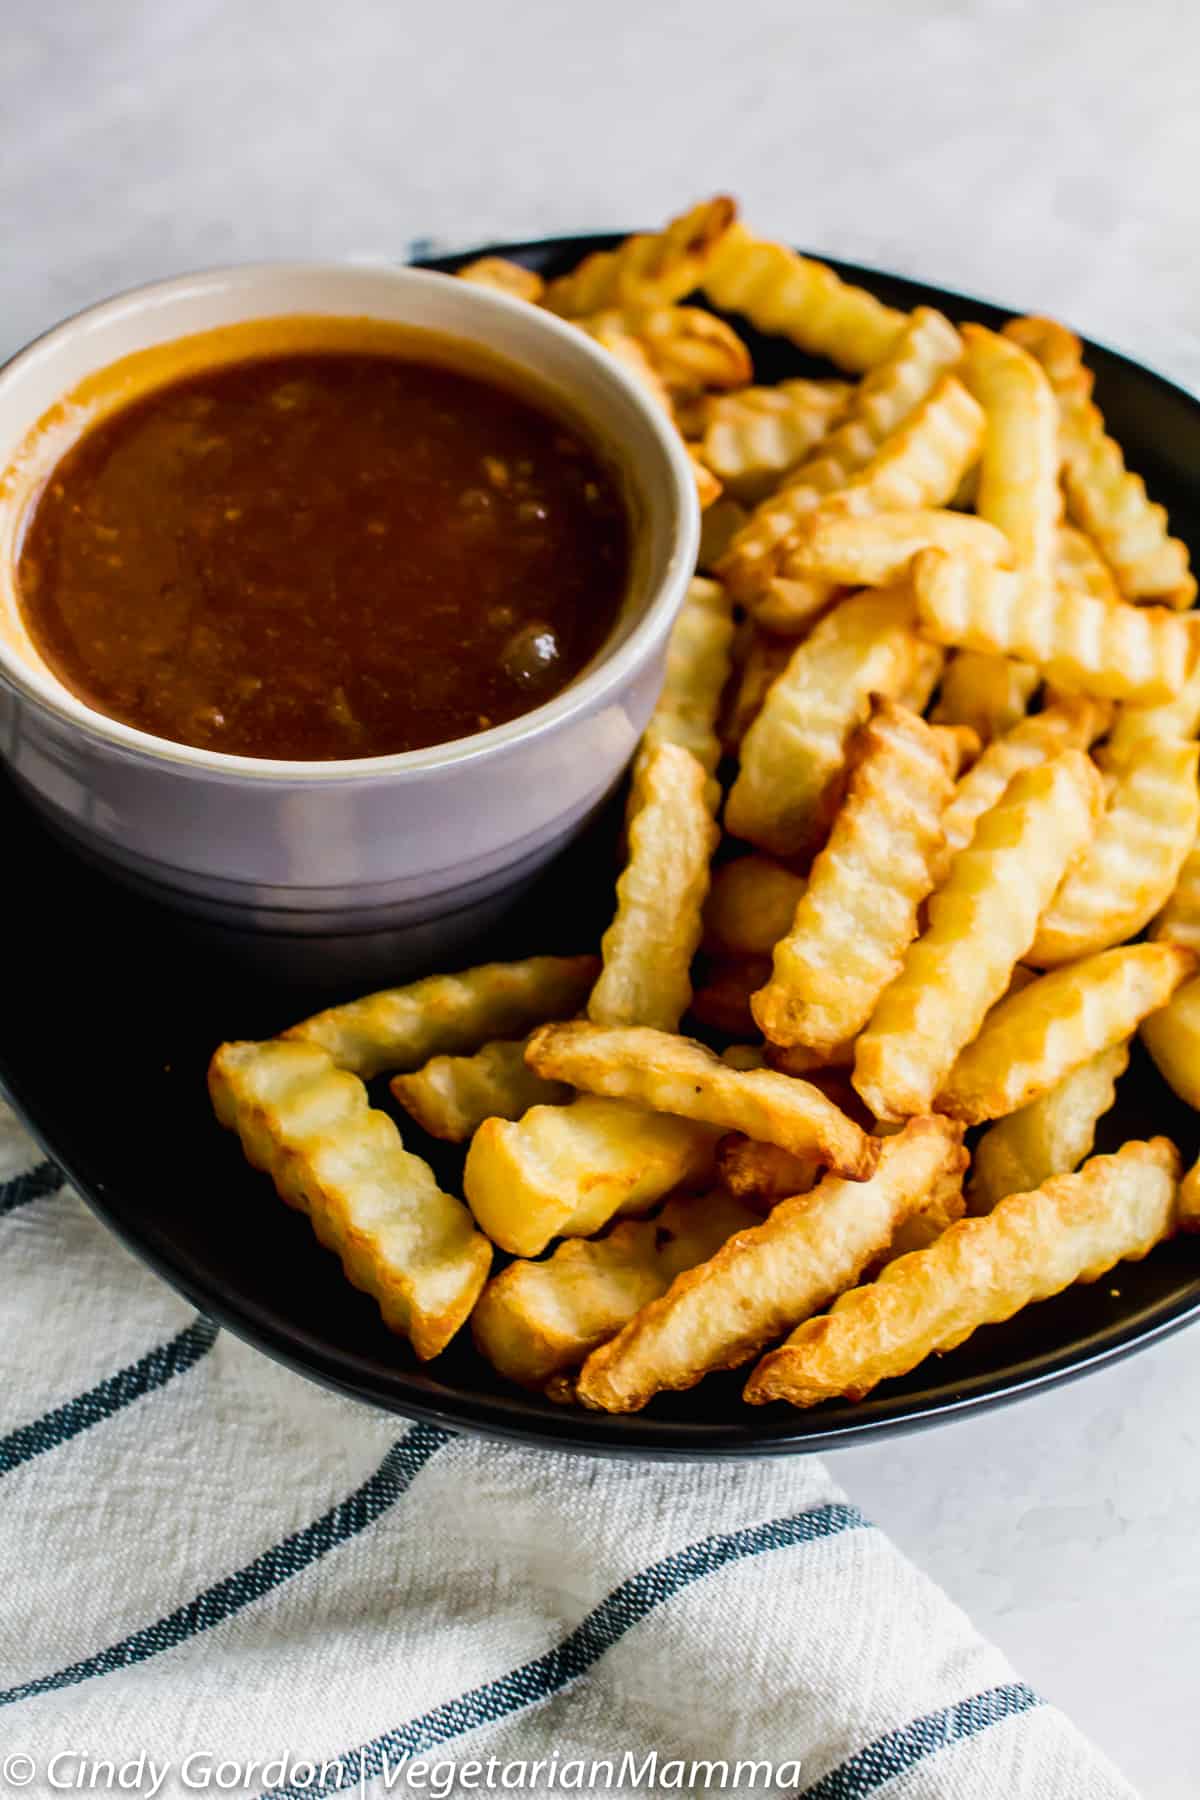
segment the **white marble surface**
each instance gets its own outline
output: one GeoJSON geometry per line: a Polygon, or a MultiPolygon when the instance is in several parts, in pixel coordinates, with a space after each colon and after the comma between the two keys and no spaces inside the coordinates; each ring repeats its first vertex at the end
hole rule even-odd
{"type": "MultiPolygon", "coordinates": [[[[325,0],[9,0],[0,32],[0,355],[76,306],[137,280],[225,259],[319,253],[386,257],[423,232],[458,242],[652,221],[712,187],[730,187],[762,226],[805,243],[1062,315],[1200,385],[1200,269],[1198,220],[1200,15],[1190,0],[742,0],[613,0],[597,9],[546,1],[440,0],[437,5],[325,0]]],[[[1200,1647],[1200,1336],[1188,1332],[1112,1370],[1012,1409],[832,1459],[849,1491],[1124,1768],[1149,1800],[1192,1800],[1200,1790],[1194,1672],[1200,1647]]]]}

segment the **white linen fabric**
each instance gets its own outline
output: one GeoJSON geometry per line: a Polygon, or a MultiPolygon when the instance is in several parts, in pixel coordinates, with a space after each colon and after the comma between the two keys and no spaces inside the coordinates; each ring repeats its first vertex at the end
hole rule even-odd
{"type": "Polygon", "coordinates": [[[198,1315],[112,1238],[0,1105],[0,1794],[121,1793],[172,1800],[203,1793],[292,1800],[318,1795],[527,1793],[757,1793],[817,1800],[1128,1800],[1134,1791],[1061,1714],[1042,1702],[948,1599],[863,1518],[815,1458],[700,1464],[605,1461],[493,1443],[371,1411],[306,1383],[198,1315]]]}

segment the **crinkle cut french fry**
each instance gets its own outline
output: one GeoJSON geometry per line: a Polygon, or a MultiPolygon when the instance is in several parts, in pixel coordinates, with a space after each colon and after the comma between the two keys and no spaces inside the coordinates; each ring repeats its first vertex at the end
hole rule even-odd
{"type": "Polygon", "coordinates": [[[957,761],[922,718],[893,703],[882,700],[852,741],[849,752],[849,783],[826,845],[818,855],[788,931],[775,946],[772,979],[751,1001],[753,1015],[765,1036],[781,1046],[800,1044],[825,1053],[856,1034],[866,1023],[884,989],[900,970],[906,950],[917,933],[919,908],[933,888],[944,857],[943,810],[951,794],[957,761]]]}
{"type": "Polygon", "coordinates": [[[627,1100],[774,1143],[801,1155],[819,1155],[826,1165],[854,1180],[865,1179],[878,1158],[878,1144],[811,1083],[769,1071],[731,1070],[700,1043],[645,1028],[613,1028],[574,1022],[544,1027],[532,1037],[526,1056],[537,1073],[590,1092],[627,1100]]]}
{"type": "Polygon", "coordinates": [[[1004,1117],[1050,1090],[1082,1064],[1114,1044],[1126,1041],[1148,1015],[1165,1006],[1176,989],[1196,969],[1196,955],[1175,945],[1140,943],[1107,950],[1047,973],[996,1007],[975,1039],[958,1058],[936,1098],[936,1108],[969,1124],[1004,1117]]]}
{"type": "Polygon", "coordinates": [[[1121,704],[1117,706],[1108,742],[1108,753],[1115,763],[1145,739],[1196,737],[1200,732],[1200,657],[1197,657],[1182,687],[1172,699],[1155,704],[1121,704]]]}
{"type": "Polygon", "coordinates": [[[726,1035],[742,1037],[753,1035],[756,1029],[750,1009],[750,996],[766,981],[770,967],[769,955],[730,955],[706,958],[703,973],[693,993],[689,1015],[708,1030],[726,1035]]]}
{"type": "Polygon", "coordinates": [[[570,317],[578,317],[614,307],[639,309],[674,304],[697,285],[709,260],[736,218],[736,203],[725,195],[701,202],[669,223],[662,232],[633,235],[614,250],[597,252],[585,258],[576,268],[549,283],[542,301],[551,311],[570,317]]]}
{"type": "Polygon", "coordinates": [[[848,404],[847,416],[809,457],[799,464],[777,495],[766,497],[749,520],[745,533],[731,547],[729,566],[736,579],[738,596],[758,593],[774,571],[779,545],[789,536],[797,520],[871,464],[885,442],[929,400],[941,377],[961,357],[961,338],[944,317],[930,309],[916,309],[890,357],[862,380],[848,404]]]}
{"type": "Polygon", "coordinates": [[[515,298],[535,304],[540,303],[546,285],[540,274],[509,259],[496,256],[487,256],[470,262],[456,271],[457,278],[501,292],[515,298]]]}
{"type": "Polygon", "coordinates": [[[807,1194],[780,1201],[760,1225],[736,1234],[706,1262],[676,1278],[665,1294],[642,1310],[614,1339],[588,1357],[578,1381],[577,1398],[591,1408],[614,1412],[637,1411],[658,1391],[691,1387],[711,1370],[738,1366],[855,1281],[870,1262],[884,1252],[901,1222],[919,1207],[948,1167],[965,1162],[959,1134],[942,1120],[918,1119],[883,1144],[876,1172],[867,1182],[853,1183],[829,1175],[807,1194]]]}
{"type": "MultiPolygon", "coordinates": [[[[948,375],[910,418],[881,447],[870,464],[845,487],[822,502],[827,511],[862,520],[886,512],[943,508],[977,454],[982,434],[982,412],[961,383],[948,375]]],[[[788,629],[790,620],[807,620],[827,605],[836,592],[836,584],[814,576],[796,577],[789,572],[788,557],[791,543],[818,500],[813,499],[816,490],[790,485],[779,497],[779,506],[794,514],[794,529],[785,533],[774,546],[771,560],[745,576],[742,538],[735,540],[720,570],[760,622],[772,629],[788,629]]]]}
{"type": "Polygon", "coordinates": [[[1198,841],[1185,860],[1167,904],[1153,925],[1150,934],[1155,940],[1177,943],[1200,953],[1200,841],[1198,841]]]}
{"type": "Polygon", "coordinates": [[[732,1195],[766,1210],[778,1200],[807,1192],[814,1186],[821,1172],[821,1163],[814,1157],[801,1157],[774,1144],[752,1139],[740,1133],[730,1133],[718,1142],[716,1155],[718,1176],[723,1188],[732,1195]]]}
{"type": "Polygon", "coordinates": [[[803,1407],[841,1395],[857,1401],[883,1380],[909,1373],[930,1353],[952,1350],[981,1325],[1000,1322],[1032,1303],[1052,1296],[1079,1280],[1097,1280],[1122,1259],[1139,1259],[1175,1228],[1179,1159],[1168,1139],[1127,1142],[1117,1154],[1092,1158],[1078,1173],[1053,1177],[1035,1191],[1007,1196],[986,1217],[967,1219],[951,1227],[926,1249],[890,1264],[875,1282],[842,1295],[826,1316],[804,1322],[754,1369],[743,1395],[753,1405],[782,1399],[803,1407]]]}
{"type": "Polygon", "coordinates": [[[767,955],[791,927],[797,906],[805,890],[805,879],[777,861],[756,853],[723,864],[714,870],[704,914],[704,946],[708,950],[726,954],[767,955]]]}
{"type": "Polygon", "coordinates": [[[802,463],[779,491],[760,503],[717,570],[738,598],[752,603],[778,572],[790,537],[803,520],[831,497],[853,494],[859,512],[884,511],[900,506],[939,506],[947,504],[978,455],[983,433],[983,411],[954,377],[942,374],[887,435],[872,447],[864,463],[848,470],[832,446],[842,432],[832,434],[819,458],[802,463]]]}
{"type": "Polygon", "coordinates": [[[1113,1105],[1117,1082],[1128,1066],[1130,1048],[1128,1039],[1100,1051],[1035,1100],[990,1126],[976,1145],[968,1194],[969,1208],[976,1215],[986,1214],[1006,1195],[1034,1189],[1053,1176],[1073,1171],[1093,1150],[1097,1122],[1113,1105]]]}
{"type": "Polygon", "coordinates": [[[955,852],[969,843],[979,817],[997,802],[1014,775],[1068,749],[1086,749],[1104,729],[1110,714],[1102,703],[1074,695],[1021,720],[1002,736],[995,738],[958,784],[942,820],[949,849],[955,852]]]}
{"type": "Polygon", "coordinates": [[[394,1097],[429,1135],[449,1142],[466,1142],[482,1122],[490,1116],[517,1120],[532,1106],[565,1104],[572,1094],[565,1084],[549,1083],[536,1076],[524,1061],[524,1039],[492,1041],[469,1057],[436,1056],[418,1070],[394,1077],[389,1086],[394,1097]]]}
{"type": "Polygon", "coordinates": [[[648,310],[599,315],[624,329],[638,340],[660,379],[672,394],[704,388],[737,388],[752,380],[753,368],[747,348],[729,324],[701,308],[674,305],[654,307],[648,310]]]}
{"type": "Polygon", "coordinates": [[[1140,1034],[1160,1072],[1176,1094],[1195,1110],[1200,1111],[1200,978],[1187,980],[1172,996],[1169,1003],[1143,1021],[1140,1034]]]}
{"type": "Polygon", "coordinates": [[[938,508],[917,508],[860,518],[832,505],[820,508],[803,521],[791,539],[780,567],[783,578],[806,578],[857,587],[890,585],[903,578],[913,557],[924,549],[935,548],[976,557],[991,563],[1003,563],[1011,557],[1011,546],[1003,532],[983,519],[938,508]]]}
{"type": "Polygon", "coordinates": [[[1068,873],[1043,918],[1026,959],[1036,967],[1051,967],[1110,947],[1138,934],[1167,902],[1200,828],[1200,789],[1197,784],[1200,743],[1178,740],[1146,741],[1109,771],[1113,778],[1106,811],[1085,854],[1068,873]]]}
{"type": "Polygon", "coordinates": [[[781,244],[754,238],[744,226],[736,223],[725,233],[700,276],[706,296],[722,311],[742,313],[760,331],[786,336],[808,354],[824,356],[852,374],[859,374],[882,362],[894,348],[904,328],[907,315],[887,306],[866,290],[845,283],[828,266],[802,256],[781,244]]]}
{"type": "Polygon", "coordinates": [[[854,1086],[878,1119],[893,1120],[927,1112],[961,1049],[975,1038],[990,1007],[999,999],[1034,936],[1037,921],[1070,863],[1089,840],[1104,796],[1099,773],[1082,751],[1069,751],[1047,763],[1017,774],[999,801],[979,821],[970,844],[955,855],[944,883],[929,900],[927,930],[909,949],[901,972],[882,996],[855,1050],[854,1086]]]}
{"type": "Polygon", "coordinates": [[[664,686],[643,737],[634,771],[634,792],[639,791],[649,758],[656,744],[674,743],[691,752],[710,778],[704,791],[711,811],[716,812],[722,793],[714,774],[722,752],[715,724],[731,666],[730,651],[734,631],[731,601],[719,582],[696,576],[692,581],[669,638],[664,686]]]}
{"type": "Polygon", "coordinates": [[[364,1084],[316,1044],[279,1040],[260,1043],[226,1043],[217,1050],[209,1069],[209,1090],[218,1120],[238,1133],[248,1159],[271,1176],[281,1197],[307,1214],[320,1242],[338,1253],[349,1280],[376,1300],[388,1328],[409,1338],[422,1360],[437,1355],[465,1320],[487,1276],[493,1251],[460,1201],[441,1191],[428,1164],[405,1150],[393,1119],[370,1107],[364,1084]]]}
{"type": "Polygon", "coordinates": [[[755,387],[710,399],[705,407],[700,449],[706,464],[739,499],[758,499],[766,489],[824,439],[831,423],[845,408],[852,390],[845,383],[793,380],[770,387],[755,387]]]}
{"type": "Polygon", "coordinates": [[[602,969],[588,1002],[588,1017],[601,1024],[645,1024],[673,1031],[691,1001],[690,966],[701,936],[702,910],[709,883],[709,861],[720,836],[708,806],[705,769],[691,752],[672,743],[658,743],[638,762],[629,827],[629,859],[617,883],[617,912],[602,941],[602,969]]]}
{"type": "Polygon", "coordinates": [[[913,560],[913,580],[922,631],[948,646],[1012,655],[1035,664],[1055,683],[1100,697],[1148,702],[1169,699],[1181,691],[1194,665],[1198,642],[1192,621],[1162,608],[1107,603],[1084,592],[930,549],[913,560]]]}
{"type": "Polygon", "coordinates": [[[684,1118],[649,1112],[639,1106],[587,1094],[578,1096],[566,1106],[536,1106],[515,1123],[492,1117],[480,1125],[470,1145],[464,1170],[464,1192],[477,1221],[496,1245],[516,1256],[536,1257],[556,1235],[591,1236],[618,1213],[644,1211],[674,1188],[710,1178],[717,1131],[684,1118]]]}
{"type": "Polygon", "coordinates": [[[724,811],[727,831],[779,856],[792,856],[811,849],[825,822],[822,811],[830,784],[842,769],[848,735],[866,717],[871,693],[892,697],[912,676],[917,653],[911,599],[908,589],[867,591],[841,602],[795,650],[783,674],[775,680],[743,742],[740,770],[724,811]]]}
{"type": "Polygon", "coordinates": [[[642,1307],[665,1291],[678,1273],[708,1259],[734,1233],[757,1223],[758,1214],[725,1192],[672,1198],[653,1218],[620,1222],[602,1238],[564,1240],[546,1261],[514,1260],[488,1283],[475,1306],[470,1323],[477,1348],[502,1375],[524,1386],[541,1387],[552,1377],[582,1364],[589,1352],[613,1336],[642,1307]]]}
{"type": "Polygon", "coordinates": [[[1025,716],[1031,700],[1041,681],[1040,673],[1030,665],[1004,656],[962,650],[950,653],[946,663],[939,696],[931,716],[936,724],[965,725],[976,731],[984,744],[1003,734],[1025,716]]]}
{"type": "Polygon", "coordinates": [[[439,1054],[471,1054],[492,1038],[519,1036],[550,1017],[569,1017],[582,1007],[600,967],[594,956],[562,957],[540,956],[516,962],[483,964],[456,975],[437,975],[327,1009],[284,1031],[284,1039],[313,1043],[328,1051],[337,1065],[367,1079],[385,1071],[408,1072],[439,1054]]]}
{"type": "Polygon", "coordinates": [[[1191,573],[1186,545],[1168,535],[1166,509],[1148,500],[1144,482],[1126,469],[1122,449],[1106,432],[1103,417],[1091,401],[1092,377],[1082,363],[1082,347],[1074,334],[1054,321],[1032,317],[1009,321],[1004,334],[1035,357],[1045,369],[1058,401],[1064,484],[1069,512],[1095,541],[1117,577],[1122,592],[1133,600],[1158,599],[1179,610],[1191,607],[1196,595],[1196,582],[1191,573]]]}
{"type": "Polygon", "coordinates": [[[966,350],[961,378],[985,410],[986,423],[975,505],[976,514],[1004,531],[1018,567],[1047,580],[1054,570],[1056,529],[1061,509],[1056,407],[1052,389],[1040,365],[1017,344],[976,324],[961,327],[966,350]]]}
{"type": "Polygon", "coordinates": [[[1054,575],[1059,584],[1077,587],[1105,601],[1114,602],[1123,597],[1114,575],[1096,546],[1086,533],[1073,526],[1060,524],[1055,537],[1054,575]]]}

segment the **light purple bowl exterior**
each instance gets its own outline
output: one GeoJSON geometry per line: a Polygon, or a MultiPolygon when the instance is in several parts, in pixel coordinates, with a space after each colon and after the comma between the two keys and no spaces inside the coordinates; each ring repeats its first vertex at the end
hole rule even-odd
{"type": "MultiPolygon", "coordinates": [[[[344,763],[267,763],[170,745],[100,716],[0,642],[0,755],[51,826],[108,871],[205,921],[257,955],[331,976],[367,976],[451,957],[481,932],[579,829],[620,778],[660,691],[667,637],[694,565],[699,520],[690,468],[671,427],[609,356],[574,329],[525,304],[437,274],[335,265],[264,265],[200,274],[136,291],[78,316],[33,345],[0,372],[0,468],[5,468],[35,420],[90,372],[138,348],[224,324],[287,313],[369,315],[480,342],[560,393],[620,456],[637,514],[634,589],[616,634],[591,667],[555,700],[507,726],[432,750],[344,763]]],[[[26,493],[0,499],[0,604],[15,608],[11,563],[26,493]]]]}

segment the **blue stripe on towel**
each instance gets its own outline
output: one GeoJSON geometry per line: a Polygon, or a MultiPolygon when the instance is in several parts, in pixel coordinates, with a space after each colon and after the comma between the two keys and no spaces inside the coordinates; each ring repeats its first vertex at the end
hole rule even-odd
{"type": "Polygon", "coordinates": [[[272,1791],[261,1800],[313,1800],[383,1774],[404,1756],[420,1755],[461,1735],[504,1718],[557,1693],[584,1674],[633,1627],[684,1588],[736,1562],[768,1552],[791,1548],[869,1525],[854,1507],[831,1503],[808,1512],[701,1540],[668,1556],[620,1584],[559,1643],[540,1656],[433,1709],[369,1743],[323,1764],[331,1773],[317,1786],[287,1786],[272,1791]]]}
{"type": "Polygon", "coordinates": [[[30,1202],[55,1192],[64,1184],[63,1172],[53,1163],[47,1160],[24,1172],[0,1184],[0,1217],[30,1202]]]}
{"type": "Polygon", "coordinates": [[[403,1494],[419,1471],[452,1435],[436,1427],[420,1423],[392,1447],[374,1473],[360,1486],[317,1519],[270,1548],[247,1565],[207,1589],[170,1614],[85,1659],[53,1673],[0,1692],[0,1706],[76,1684],[149,1659],[224,1621],[366,1529],[403,1494]]]}
{"type": "Polygon", "coordinates": [[[880,1737],[804,1790],[799,1800],[862,1800],[930,1755],[980,1733],[1004,1719],[1042,1705],[1041,1697],[1024,1683],[1001,1685],[923,1716],[904,1727],[880,1737]]]}
{"type": "Polygon", "coordinates": [[[10,1472],[24,1463],[63,1444],[194,1366],[214,1346],[218,1327],[207,1318],[197,1317],[190,1325],[131,1364],[104,1379],[94,1387],[0,1439],[0,1476],[10,1472]]]}

